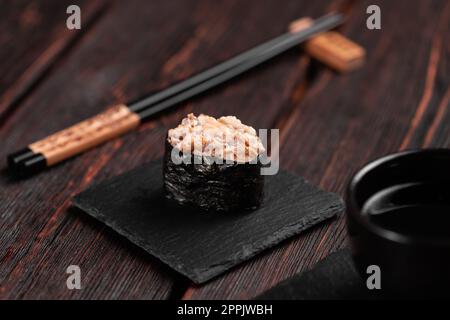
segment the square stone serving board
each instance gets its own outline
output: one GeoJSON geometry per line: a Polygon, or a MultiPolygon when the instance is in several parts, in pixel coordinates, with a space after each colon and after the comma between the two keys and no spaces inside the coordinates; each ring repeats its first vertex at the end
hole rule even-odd
{"type": "Polygon", "coordinates": [[[180,206],[163,197],[162,160],[147,164],[85,190],[74,198],[74,205],[108,226],[161,261],[198,284],[203,283],[263,251],[343,211],[343,201],[338,195],[324,191],[310,184],[301,177],[282,171],[275,175],[265,177],[265,196],[263,205],[259,209],[249,212],[222,213],[204,212],[180,206]]]}

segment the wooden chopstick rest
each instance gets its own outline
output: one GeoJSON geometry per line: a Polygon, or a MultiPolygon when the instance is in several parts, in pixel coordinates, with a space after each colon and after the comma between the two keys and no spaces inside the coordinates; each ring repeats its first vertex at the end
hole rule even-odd
{"type": "MultiPolygon", "coordinates": [[[[303,46],[306,53],[316,59],[328,66],[340,72],[347,72],[356,69],[363,65],[366,53],[364,48],[336,31],[329,31],[320,34],[307,41],[303,46]]],[[[292,32],[296,32],[308,27],[313,23],[313,19],[306,17],[308,18],[302,18],[291,23],[288,29],[292,32]]]]}

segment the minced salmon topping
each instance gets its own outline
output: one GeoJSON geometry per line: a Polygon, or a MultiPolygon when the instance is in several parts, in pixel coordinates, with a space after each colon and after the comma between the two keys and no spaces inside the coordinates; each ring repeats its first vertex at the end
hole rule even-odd
{"type": "Polygon", "coordinates": [[[240,162],[248,162],[254,159],[260,154],[265,151],[264,147],[254,128],[250,126],[245,125],[238,119],[234,116],[226,116],[216,119],[213,117],[201,114],[197,117],[191,113],[186,116],[176,128],[168,130],[168,141],[171,145],[184,153],[191,153],[201,156],[210,156],[240,162]]]}

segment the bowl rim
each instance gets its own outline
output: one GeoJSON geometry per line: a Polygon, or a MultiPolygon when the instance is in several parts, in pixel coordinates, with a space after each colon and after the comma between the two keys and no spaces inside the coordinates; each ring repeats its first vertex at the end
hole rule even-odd
{"type": "Polygon", "coordinates": [[[360,213],[362,209],[357,203],[355,190],[362,179],[369,172],[383,164],[401,158],[417,154],[439,154],[448,155],[450,160],[450,149],[444,148],[427,148],[425,149],[410,149],[386,155],[375,160],[369,162],[360,167],[349,181],[346,192],[347,206],[346,214],[354,219],[367,230],[380,237],[397,243],[405,244],[443,246],[450,246],[450,238],[440,239],[434,239],[422,237],[413,237],[394,231],[385,229],[372,223],[360,213]]]}

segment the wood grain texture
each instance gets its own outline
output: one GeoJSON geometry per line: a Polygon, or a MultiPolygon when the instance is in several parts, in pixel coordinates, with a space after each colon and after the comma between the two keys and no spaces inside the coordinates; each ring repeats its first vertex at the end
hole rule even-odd
{"type": "MultiPolygon", "coordinates": [[[[354,73],[339,76],[316,65],[294,50],[226,86],[157,117],[134,132],[61,164],[39,175],[23,181],[11,180],[4,167],[0,177],[0,298],[116,299],[221,298],[252,298],[294,273],[310,268],[316,261],[345,244],[345,226],[342,218],[320,226],[202,286],[191,286],[167,268],[98,223],[70,208],[73,196],[90,185],[162,156],[164,137],[168,128],[173,126],[188,112],[202,112],[217,116],[233,114],[257,128],[281,128],[281,165],[327,190],[343,193],[348,177],[363,163],[386,153],[409,147],[428,146],[448,147],[450,143],[449,110],[449,1],[377,1],[382,9],[382,31],[368,31],[365,26],[365,10],[370,1],[291,1],[287,2],[271,1],[141,1],[110,1],[109,8],[94,25],[74,42],[50,31],[50,36],[28,30],[13,40],[16,21],[26,2],[3,11],[1,43],[8,45],[9,54],[1,48],[0,56],[8,59],[0,63],[5,75],[0,90],[2,105],[8,110],[0,122],[0,157],[30,143],[102,111],[108,105],[127,101],[150,91],[155,91],[285,31],[290,21],[304,15],[316,17],[333,7],[344,9],[350,18],[342,30],[351,39],[365,46],[368,54],[366,65],[354,73]],[[71,291],[66,288],[66,269],[69,264],[79,264],[83,273],[83,289],[71,291]],[[34,61],[49,49],[56,40],[69,44],[47,59],[43,69],[27,73],[34,61]],[[22,82],[22,74],[42,75],[22,82]]],[[[61,30],[50,9],[42,13],[40,22],[50,30],[61,30]]]]}
{"type": "MultiPolygon", "coordinates": [[[[364,46],[368,53],[366,65],[361,69],[351,74],[338,76],[328,71],[322,72],[311,86],[300,103],[296,104],[282,130],[281,165],[303,176],[327,190],[344,194],[346,185],[351,175],[364,163],[384,154],[399,150],[412,123],[426,88],[426,76],[429,71],[434,39],[448,36],[441,24],[450,10],[446,1],[436,1],[432,7],[423,1],[416,1],[416,8],[413,12],[400,9],[413,4],[405,1],[379,1],[383,14],[382,31],[370,31],[365,28],[365,16],[355,13],[364,12],[370,1],[355,2],[350,11],[350,18],[343,30],[345,35],[364,46]],[[402,28],[398,28],[398,21],[402,21],[402,28]]],[[[290,275],[309,268],[327,254],[345,245],[346,238],[345,221],[343,217],[333,222],[325,224],[264,256],[257,259],[202,287],[191,287],[183,296],[187,299],[212,298],[247,298],[257,295],[290,275]]],[[[450,78],[445,70],[450,56],[440,48],[442,60],[437,67],[443,83],[448,88],[450,78]]],[[[445,90],[438,92],[434,90],[431,95],[446,106],[445,90]]],[[[442,124],[441,130],[448,130],[448,125],[442,124]]],[[[434,145],[448,147],[448,142],[434,145]]],[[[422,121],[421,126],[428,127],[422,121]]]]}
{"type": "MultiPolygon", "coordinates": [[[[100,172],[125,141],[121,139],[96,150],[85,158],[79,156],[78,161],[64,164],[40,176],[24,181],[11,181],[6,175],[2,176],[2,184],[6,185],[8,195],[2,195],[2,199],[10,199],[1,203],[2,221],[2,249],[1,288],[2,297],[13,298],[38,298],[47,297],[70,298],[167,298],[174,282],[170,274],[153,262],[148,262],[148,257],[130,249],[129,245],[122,246],[123,242],[100,226],[96,226],[67,211],[73,195],[82,190],[96,178],[101,179],[100,172]],[[65,288],[65,269],[70,264],[78,264],[86,272],[85,279],[86,289],[81,291],[70,291],[65,288]]],[[[102,79],[117,72],[118,77],[128,66],[124,63],[121,70],[101,70],[103,57],[114,45],[114,25],[124,13],[130,18],[124,22],[131,25],[142,6],[135,4],[128,12],[118,5],[109,12],[113,15],[104,18],[94,31],[100,35],[87,34],[68,58],[60,62],[60,73],[53,73],[4,124],[1,131],[8,137],[6,149],[2,149],[2,157],[25,140],[32,141],[100,110],[105,105],[101,98],[112,93],[108,90],[97,92],[96,88],[102,85],[102,79]],[[41,114],[59,113],[52,121],[31,114],[31,110],[41,114]],[[104,39],[107,44],[100,48],[92,48],[98,42],[97,37],[104,39]],[[97,106],[96,110],[89,110],[93,106],[97,106]]],[[[133,151],[133,157],[128,156],[133,147],[116,157],[119,162],[116,169],[103,171],[104,176],[113,175],[134,165],[153,156],[158,156],[157,141],[162,141],[165,132],[157,131],[149,137],[142,133],[139,139],[144,148],[133,151]],[[152,156],[147,154],[148,150],[153,150],[152,156]]],[[[153,65],[148,59],[149,51],[143,51],[140,60],[153,65]]],[[[146,30],[147,21],[143,15],[140,24],[136,28],[146,30]]],[[[127,44],[118,47],[131,47],[136,39],[130,37],[127,44]]],[[[156,12],[156,8],[149,7],[145,14],[156,12]]]]}
{"type": "Polygon", "coordinates": [[[41,153],[45,158],[47,165],[50,166],[107,141],[109,141],[120,135],[137,128],[141,121],[138,115],[130,110],[127,106],[121,104],[109,107],[104,111],[94,116],[55,133],[28,146],[34,153],[41,153]]]}
{"type": "Polygon", "coordinates": [[[288,280],[279,284],[262,295],[256,299],[271,300],[354,300],[376,298],[376,290],[369,291],[362,281],[359,273],[354,265],[351,250],[347,248],[331,254],[316,264],[313,269],[299,274],[288,280]]]}
{"type": "Polygon", "coordinates": [[[245,210],[226,212],[207,212],[168,202],[164,194],[162,171],[164,166],[160,160],[145,165],[93,187],[77,195],[74,199],[75,206],[97,219],[172,268],[198,284],[203,283],[267,249],[343,211],[343,200],[335,194],[329,193],[307,183],[300,177],[281,171],[277,175],[265,177],[265,188],[266,196],[262,207],[251,212],[245,210]],[[295,190],[293,194],[283,196],[285,189],[295,190]]]}
{"type": "Polygon", "coordinates": [[[0,47],[0,70],[1,74],[0,83],[0,121],[7,117],[14,109],[49,72],[51,68],[77,41],[82,35],[90,30],[107,6],[108,2],[99,0],[93,1],[55,1],[45,0],[29,2],[20,0],[13,3],[9,1],[2,1],[0,15],[0,47]],[[70,4],[76,4],[81,8],[83,15],[83,20],[82,30],[67,30],[65,22],[67,18],[66,9],[70,4]]]}
{"type": "MultiPolygon", "coordinates": [[[[156,90],[285,31],[289,21],[308,6],[292,3],[279,13],[280,20],[271,24],[264,23],[278,6],[276,1],[266,2],[262,5],[258,2],[225,1],[218,6],[209,1],[169,3],[132,1],[114,3],[92,32],[86,34],[69,55],[57,64],[58,72],[54,72],[23,102],[18,110],[7,118],[0,130],[0,139],[5,141],[0,157],[4,157],[19,145],[31,142],[101,111],[104,106],[134,98],[149,91],[156,90]]],[[[167,129],[194,108],[192,102],[143,126],[137,132],[120,138],[25,181],[11,181],[5,173],[0,178],[0,183],[4,185],[1,205],[2,219],[0,228],[6,231],[2,237],[1,298],[168,298],[178,279],[166,269],[142,255],[136,255],[129,245],[117,236],[69,211],[72,196],[92,183],[128,170],[143,162],[161,157],[163,148],[162,141],[167,129]],[[65,288],[65,267],[78,263],[86,273],[86,290],[70,291],[65,288]]],[[[285,100],[303,73],[291,66],[301,59],[299,53],[294,51],[278,60],[269,71],[264,67],[227,87],[195,101],[195,112],[206,112],[213,115],[234,114],[257,127],[270,127],[281,101],[285,100]]],[[[314,8],[318,15],[322,6],[315,4],[314,8]]]]}

